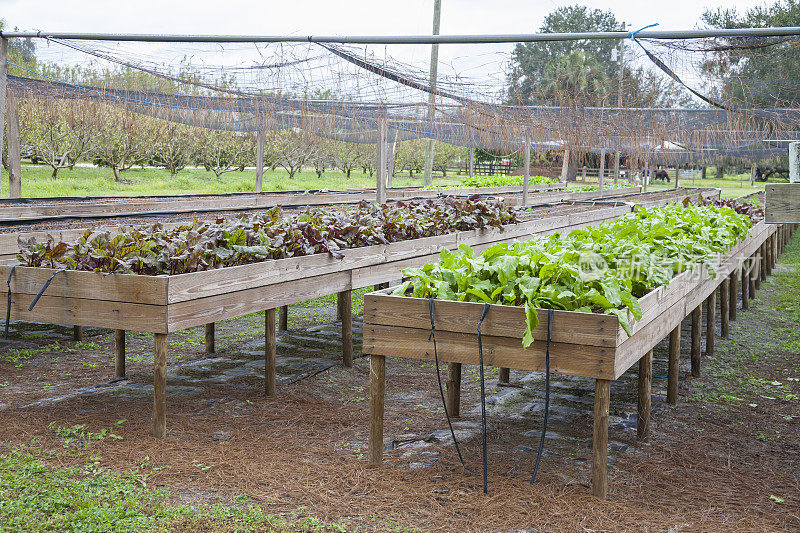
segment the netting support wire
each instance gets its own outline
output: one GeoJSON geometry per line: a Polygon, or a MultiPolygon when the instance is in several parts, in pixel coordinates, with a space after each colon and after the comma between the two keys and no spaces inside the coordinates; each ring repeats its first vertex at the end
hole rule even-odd
{"type": "MultiPolygon", "coordinates": [[[[374,36],[254,35],[162,34],[91,33],[24,31],[0,31],[0,38],[25,38],[87,40],[137,42],[210,43],[287,43],[292,42],[315,43],[368,44],[480,44],[592,40],[617,40],[631,38],[631,31],[511,34],[416,35],[374,36]]],[[[636,37],[643,39],[685,39],[727,37],[775,37],[800,35],[800,27],[786,27],[714,29],[671,30],[649,30],[643,29],[636,32],[636,37]]]]}
{"type": "Polygon", "coordinates": [[[488,465],[487,442],[486,413],[485,386],[484,366],[482,345],[481,326],[486,316],[491,304],[485,303],[477,328],[477,333],[479,353],[481,406],[482,449],[482,472],[483,490],[484,494],[488,493],[488,465]]]}
{"type": "Polygon", "coordinates": [[[540,441],[530,484],[535,483],[540,463],[544,442],[546,435],[549,412],[550,396],[550,357],[549,353],[552,335],[553,319],[554,314],[553,309],[548,309],[548,321],[547,336],[545,356],[545,406],[543,423],[540,441]]]}

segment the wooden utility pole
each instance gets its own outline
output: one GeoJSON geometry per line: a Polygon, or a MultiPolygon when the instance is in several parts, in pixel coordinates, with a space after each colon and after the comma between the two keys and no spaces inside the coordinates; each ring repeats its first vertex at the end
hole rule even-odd
{"type": "MultiPolygon", "coordinates": [[[[428,123],[432,126],[434,119],[435,91],[438,67],[438,44],[434,43],[431,47],[430,74],[430,79],[429,83],[432,90],[428,96],[428,123]]],[[[428,139],[426,145],[423,180],[424,185],[428,186],[432,184],[432,174],[434,139],[428,139]]],[[[439,35],[440,28],[441,0],[434,0],[433,35],[439,35]]]]}
{"type": "MultiPolygon", "coordinates": [[[[7,70],[8,48],[8,38],[0,38],[0,152],[2,152],[5,119],[7,86],[7,70]]],[[[2,175],[2,165],[0,165],[0,178],[2,175]]]]}
{"type": "Polygon", "coordinates": [[[19,101],[17,97],[13,95],[7,95],[8,109],[6,118],[8,155],[9,181],[10,198],[21,198],[21,154],[19,124],[19,101]]]}
{"type": "Polygon", "coordinates": [[[530,141],[527,129],[525,133],[524,158],[523,189],[522,205],[527,206],[529,202],[529,193],[530,171],[530,141]]]}
{"type": "Polygon", "coordinates": [[[256,159],[256,175],[255,192],[262,193],[263,183],[264,152],[265,144],[265,130],[260,129],[257,136],[256,159]]]}

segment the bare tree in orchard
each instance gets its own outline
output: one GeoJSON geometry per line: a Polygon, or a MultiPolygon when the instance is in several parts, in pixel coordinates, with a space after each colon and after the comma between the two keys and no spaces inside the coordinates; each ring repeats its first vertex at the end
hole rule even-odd
{"type": "Polygon", "coordinates": [[[106,166],[112,169],[116,181],[120,181],[120,173],[146,161],[148,148],[152,141],[152,121],[127,109],[120,109],[106,106],[100,114],[98,122],[98,139],[93,154],[96,163],[102,166],[106,166]]]}
{"type": "Polygon", "coordinates": [[[199,136],[201,140],[198,155],[199,163],[208,171],[213,171],[218,180],[225,173],[237,170],[243,170],[251,154],[254,150],[254,140],[251,134],[244,135],[228,131],[210,130],[202,130],[199,136]]]}
{"type": "Polygon", "coordinates": [[[155,122],[152,129],[153,135],[153,143],[151,147],[151,153],[148,158],[151,164],[167,169],[173,177],[190,163],[196,155],[197,149],[193,141],[200,135],[199,131],[186,125],[159,120],[155,122]]]}
{"type": "Polygon", "coordinates": [[[72,168],[78,159],[90,153],[94,148],[99,135],[95,127],[97,107],[80,101],[28,98],[20,101],[21,143],[31,147],[36,157],[52,168],[52,177],[56,178],[60,168],[72,168]]]}
{"type": "Polygon", "coordinates": [[[303,130],[288,129],[276,132],[275,139],[275,152],[278,165],[284,168],[288,172],[290,180],[294,178],[297,172],[301,171],[303,167],[311,161],[313,155],[315,139],[313,135],[303,130]]]}
{"type": "Polygon", "coordinates": [[[358,167],[358,161],[359,155],[356,144],[340,141],[334,143],[332,148],[333,154],[333,162],[335,166],[347,176],[350,179],[352,170],[358,167]]]}

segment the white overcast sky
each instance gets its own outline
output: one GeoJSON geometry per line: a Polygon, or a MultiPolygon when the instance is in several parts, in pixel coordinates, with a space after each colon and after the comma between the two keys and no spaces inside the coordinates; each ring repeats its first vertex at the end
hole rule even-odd
{"type": "MultiPolygon", "coordinates": [[[[0,17],[10,26],[26,30],[91,32],[309,35],[429,34],[431,30],[433,0],[224,0],[0,0],[0,17]]],[[[735,7],[742,11],[765,2],[748,0],[623,0],[619,1],[513,0],[442,0],[441,34],[533,33],[537,31],[547,14],[558,7],[578,3],[612,12],[633,29],[659,22],[659,29],[686,29],[698,27],[700,14],[707,8],[735,7]]],[[[443,45],[439,54],[442,62],[489,52],[510,52],[512,45],[479,48],[466,45],[443,45]]],[[[402,51],[394,49],[389,53],[397,58],[417,63],[425,62],[429,52],[424,46],[402,51]]],[[[473,56],[470,67],[481,64],[480,59],[473,56]]]]}

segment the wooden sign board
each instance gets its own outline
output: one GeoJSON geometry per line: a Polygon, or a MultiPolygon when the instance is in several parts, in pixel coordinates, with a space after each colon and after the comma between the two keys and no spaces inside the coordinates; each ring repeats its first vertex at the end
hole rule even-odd
{"type": "Polygon", "coordinates": [[[765,188],[766,193],[765,208],[765,222],[770,224],[785,223],[800,223],[800,183],[784,183],[780,184],[768,184],[765,188]]]}

